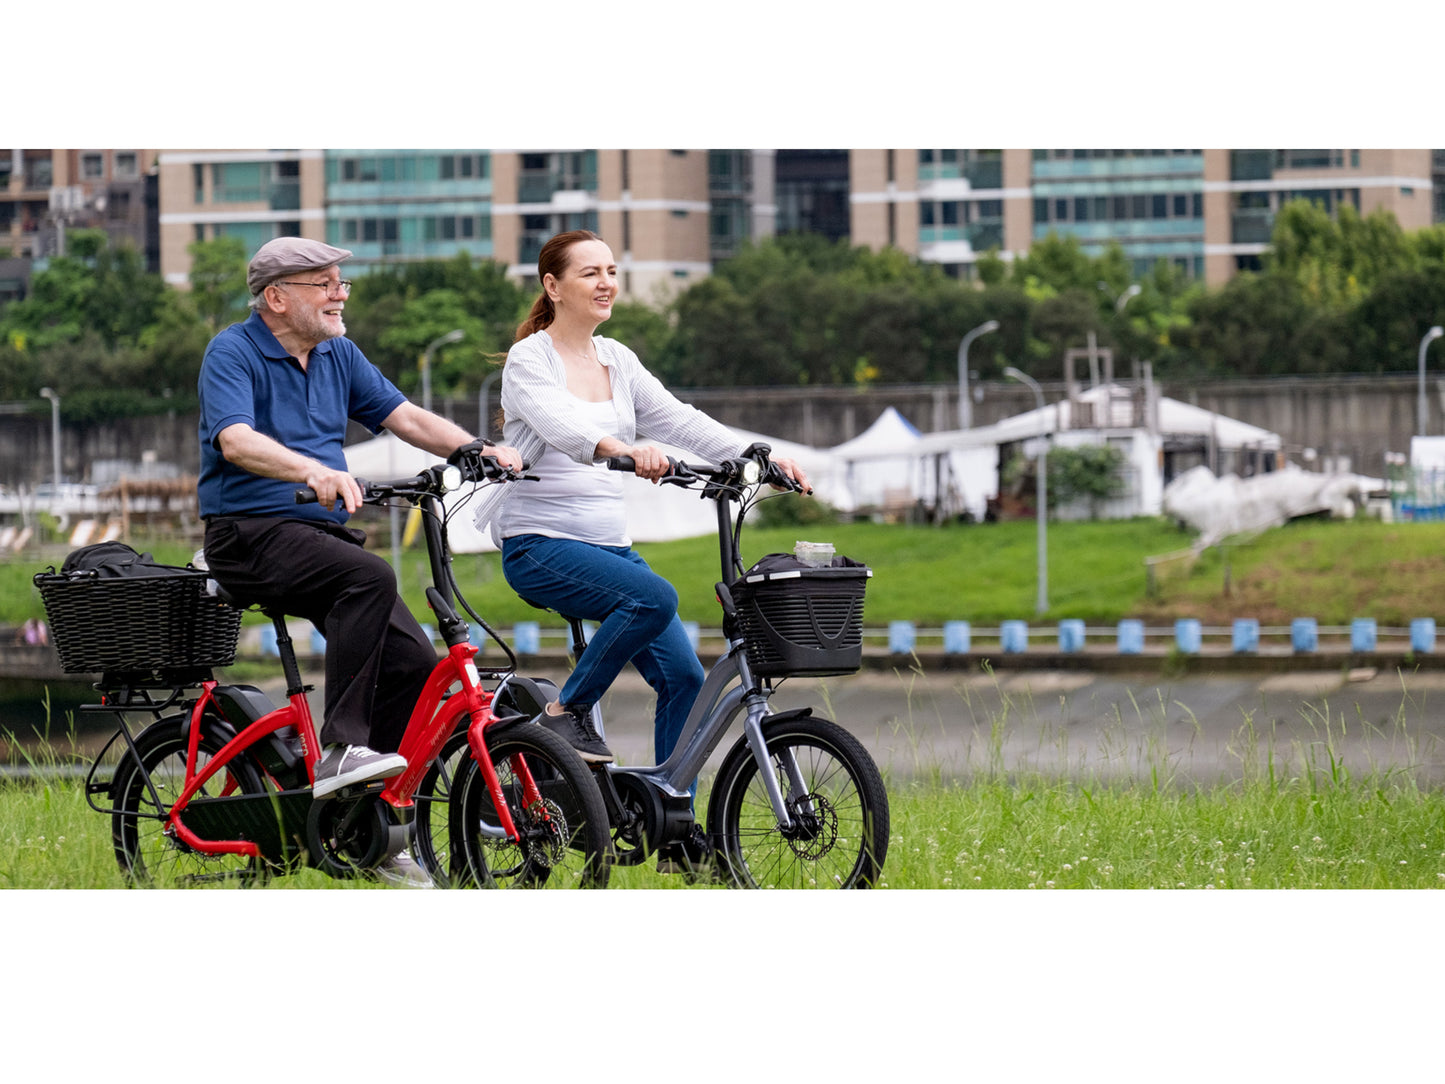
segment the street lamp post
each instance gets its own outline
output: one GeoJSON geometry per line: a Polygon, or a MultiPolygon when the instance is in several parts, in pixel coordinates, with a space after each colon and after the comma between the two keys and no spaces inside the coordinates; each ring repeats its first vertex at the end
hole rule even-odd
{"type": "Polygon", "coordinates": [[[968,391],[968,366],[967,361],[969,348],[974,339],[982,335],[997,330],[1000,325],[996,320],[989,320],[968,332],[961,341],[958,353],[958,374],[959,394],[958,417],[960,429],[971,429],[971,404],[968,391]]]}
{"type": "Polygon", "coordinates": [[[1041,615],[1048,610],[1047,563],[1047,433],[1042,432],[1045,422],[1043,411],[1045,406],[1042,391],[1038,383],[1026,374],[1011,366],[1004,369],[1004,375],[1030,387],[1034,394],[1040,418],[1041,442],[1038,455],[1037,478],[1037,561],[1038,567],[1036,612],[1041,615]]]}
{"type": "Polygon", "coordinates": [[[442,346],[460,341],[466,333],[461,329],[456,329],[437,338],[427,345],[424,352],[421,369],[422,389],[422,405],[425,410],[430,411],[432,403],[431,396],[431,359],[435,350],[442,346]]]}
{"type": "Polygon", "coordinates": [[[1445,329],[1438,325],[1430,328],[1420,342],[1418,350],[1418,374],[1417,423],[1417,435],[1422,436],[1426,435],[1426,418],[1427,414],[1425,386],[1425,358],[1428,347],[1431,342],[1445,334],[1445,329]]]}
{"type": "Polygon", "coordinates": [[[501,375],[501,370],[497,369],[487,375],[482,382],[479,394],[479,418],[477,436],[482,439],[488,439],[490,426],[489,413],[490,387],[501,375]]]}
{"type": "Polygon", "coordinates": [[[54,493],[53,500],[59,503],[61,490],[61,456],[60,397],[52,388],[46,387],[40,389],[40,395],[51,402],[52,424],[52,452],[54,493]]]}
{"type": "Polygon", "coordinates": [[[1131,298],[1138,295],[1142,290],[1141,284],[1135,283],[1129,286],[1119,297],[1116,301],[1116,313],[1121,314],[1125,306],[1131,298]]]}

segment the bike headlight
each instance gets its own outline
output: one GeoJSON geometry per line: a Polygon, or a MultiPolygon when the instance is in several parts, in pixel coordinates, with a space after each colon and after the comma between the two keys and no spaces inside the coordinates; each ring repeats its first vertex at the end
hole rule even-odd
{"type": "Polygon", "coordinates": [[[448,465],[442,469],[441,480],[441,487],[443,493],[452,491],[459,488],[462,482],[462,472],[456,465],[448,465]]]}
{"type": "Polygon", "coordinates": [[[757,461],[749,460],[744,465],[741,473],[741,477],[744,484],[751,485],[757,483],[760,479],[763,471],[757,461]]]}

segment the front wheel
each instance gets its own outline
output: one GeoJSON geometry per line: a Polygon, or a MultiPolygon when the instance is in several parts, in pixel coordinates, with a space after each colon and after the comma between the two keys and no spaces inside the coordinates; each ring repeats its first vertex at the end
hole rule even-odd
{"type": "Polygon", "coordinates": [[[889,814],[887,794],[877,767],[860,742],[838,724],[824,719],[803,716],[762,724],[771,767],[777,777],[791,824],[785,828],[776,816],[747,739],[740,739],[727,755],[713,785],[708,808],[708,827],[724,877],[740,888],[871,888],[881,872],[888,844],[889,814]]]}
{"type": "Polygon", "coordinates": [[[609,822],[599,790],[585,763],[564,740],[535,724],[517,723],[494,735],[489,732],[488,748],[510,816],[521,838],[515,842],[502,835],[492,795],[476,759],[466,758],[453,780],[450,861],[455,881],[464,886],[497,887],[568,887],[605,888],[610,875],[609,822]]]}
{"type": "Polygon", "coordinates": [[[454,796],[459,794],[460,772],[472,760],[464,726],[446,740],[437,758],[422,778],[414,795],[415,811],[415,830],[414,851],[417,859],[440,889],[450,887],[464,858],[451,852],[450,811],[454,796]]]}

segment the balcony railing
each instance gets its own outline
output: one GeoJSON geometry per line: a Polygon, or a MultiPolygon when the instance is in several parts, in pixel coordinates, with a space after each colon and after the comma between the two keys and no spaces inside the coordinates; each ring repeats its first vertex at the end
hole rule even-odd
{"type": "Polygon", "coordinates": [[[1272,234],[1273,222],[1273,215],[1265,210],[1255,212],[1234,212],[1231,221],[1231,241],[1237,244],[1268,243],[1272,234]]]}
{"type": "Polygon", "coordinates": [[[557,191],[582,191],[595,192],[597,188],[597,177],[595,173],[587,174],[570,174],[562,175],[550,173],[543,175],[520,175],[518,190],[519,202],[532,204],[550,202],[557,191]]]}
{"type": "Polygon", "coordinates": [[[1273,152],[1269,150],[1237,150],[1230,153],[1230,174],[1232,181],[1269,180],[1273,173],[1273,152]]]}
{"type": "Polygon", "coordinates": [[[963,168],[963,177],[968,180],[971,187],[977,189],[999,189],[1003,187],[1002,170],[1002,161],[997,159],[970,162],[963,168]]]}

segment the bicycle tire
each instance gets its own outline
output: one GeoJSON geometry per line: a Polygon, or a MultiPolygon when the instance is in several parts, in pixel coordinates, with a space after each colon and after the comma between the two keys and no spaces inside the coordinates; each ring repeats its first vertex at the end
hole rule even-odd
{"type": "Polygon", "coordinates": [[[458,775],[471,760],[466,731],[462,729],[448,738],[441,751],[423,776],[413,797],[415,808],[414,855],[439,888],[452,887],[460,872],[453,864],[459,859],[464,865],[464,855],[454,854],[451,846],[450,811],[453,793],[457,793],[458,775]]]}
{"type": "Polygon", "coordinates": [[[495,826],[497,819],[484,774],[474,759],[468,757],[454,785],[451,849],[451,867],[456,873],[455,879],[462,887],[563,887],[606,888],[610,874],[610,827],[600,792],[585,763],[564,740],[535,724],[517,723],[489,737],[488,748],[513,820],[524,840],[519,843],[487,836],[480,829],[483,824],[495,826]],[[521,758],[542,789],[546,810],[522,805],[515,758],[521,758]]]}
{"type": "MultiPolygon", "coordinates": [[[[243,855],[203,855],[165,833],[162,818],[184,786],[187,754],[186,717],[177,715],[159,721],[142,732],[135,743],[140,762],[129,751],[119,763],[113,781],[112,841],[119,865],[131,884],[176,887],[238,880],[248,885],[267,871],[261,860],[243,855]],[[157,807],[146,782],[148,777],[162,803],[157,807]]],[[[218,797],[233,784],[233,792],[248,795],[267,793],[259,771],[245,755],[237,757],[192,798],[218,797]]],[[[213,736],[202,721],[198,769],[226,743],[213,736]]]]}
{"type": "Polygon", "coordinates": [[[888,845],[889,815],[887,794],[881,776],[869,753],[853,735],[831,720],[804,716],[762,725],[766,746],[795,827],[790,831],[783,830],[770,803],[750,747],[741,737],[725,758],[711,789],[708,812],[708,830],[723,879],[740,888],[872,888],[882,870],[888,845]],[[806,791],[797,795],[781,760],[790,754],[796,759],[806,791]]]}

